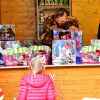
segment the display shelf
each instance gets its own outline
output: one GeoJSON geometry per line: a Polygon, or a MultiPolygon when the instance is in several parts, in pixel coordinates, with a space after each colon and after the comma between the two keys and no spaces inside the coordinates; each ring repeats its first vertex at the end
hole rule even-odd
{"type": "MultiPolygon", "coordinates": [[[[45,68],[53,68],[58,67],[56,68],[67,67],[65,68],[70,67],[91,67],[98,66],[99,68],[100,64],[71,64],[69,65],[45,65],[45,68]]],[[[29,68],[29,66],[4,66],[6,67],[1,66],[0,69],[19,69],[24,68],[22,69],[26,68],[29,68]]]]}
{"type": "Polygon", "coordinates": [[[57,67],[59,68],[60,67],[80,67],[91,66],[89,67],[94,66],[100,66],[100,64],[71,64],[67,65],[46,65],[44,66],[50,68],[57,67]]]}
{"type": "Polygon", "coordinates": [[[45,9],[50,10],[51,9],[52,10],[60,8],[64,8],[69,9],[69,7],[67,7],[64,5],[41,5],[40,7],[39,5],[39,10],[47,10],[45,9]]]}
{"type": "Polygon", "coordinates": [[[29,66],[0,66],[0,69],[14,69],[25,68],[29,68],[29,66]]]}

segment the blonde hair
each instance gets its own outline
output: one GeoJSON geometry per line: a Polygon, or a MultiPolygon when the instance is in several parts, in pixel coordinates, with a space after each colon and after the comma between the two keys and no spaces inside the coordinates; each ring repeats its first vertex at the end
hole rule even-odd
{"type": "Polygon", "coordinates": [[[44,62],[43,58],[39,57],[33,57],[31,60],[30,65],[32,72],[35,74],[43,72],[44,68],[44,62]]]}

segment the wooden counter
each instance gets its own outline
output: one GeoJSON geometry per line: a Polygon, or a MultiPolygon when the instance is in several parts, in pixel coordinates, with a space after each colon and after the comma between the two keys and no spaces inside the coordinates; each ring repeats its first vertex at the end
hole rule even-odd
{"type": "MultiPolygon", "coordinates": [[[[56,84],[56,88],[59,88],[57,92],[61,92],[60,86],[62,86],[62,90],[63,100],[80,100],[84,97],[93,97],[100,98],[100,65],[91,65],[75,66],[77,65],[71,66],[65,66],[67,65],[61,66],[56,66],[48,65],[44,73],[48,74],[52,74],[56,75],[55,84],[56,84]]],[[[12,68],[0,69],[0,86],[3,90],[5,95],[5,100],[13,100],[14,97],[17,97],[19,88],[19,85],[21,77],[32,72],[31,71],[27,66],[23,68],[16,68],[18,69],[12,68]]],[[[57,100],[59,100],[58,98],[57,100]]]]}

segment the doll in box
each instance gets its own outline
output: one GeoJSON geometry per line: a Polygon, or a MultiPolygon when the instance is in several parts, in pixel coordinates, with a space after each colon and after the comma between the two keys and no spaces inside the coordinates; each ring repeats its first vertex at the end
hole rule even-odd
{"type": "Polygon", "coordinates": [[[59,38],[60,40],[64,40],[71,39],[71,33],[68,31],[60,31],[59,34],[59,38]]]}
{"type": "Polygon", "coordinates": [[[71,38],[75,40],[77,45],[78,42],[78,44],[82,44],[82,30],[77,30],[79,31],[71,31],[71,38]]]}
{"type": "Polygon", "coordinates": [[[76,59],[76,54],[75,56],[76,48],[76,44],[74,40],[55,40],[54,42],[53,40],[53,44],[52,47],[53,45],[52,50],[53,48],[52,52],[52,56],[53,62],[52,60],[53,64],[70,64],[75,63],[76,59]]]}
{"type": "Polygon", "coordinates": [[[5,48],[17,48],[21,47],[21,43],[18,41],[5,41],[5,48]]]}

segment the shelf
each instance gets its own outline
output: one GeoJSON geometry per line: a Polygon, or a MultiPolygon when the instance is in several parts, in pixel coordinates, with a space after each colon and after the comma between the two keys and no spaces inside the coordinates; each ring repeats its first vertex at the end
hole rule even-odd
{"type": "Polygon", "coordinates": [[[25,68],[29,68],[29,66],[3,66],[5,67],[1,66],[0,65],[0,69],[14,69],[25,68]]]}
{"type": "Polygon", "coordinates": [[[39,10],[52,10],[60,8],[65,8],[69,9],[70,8],[66,6],[68,5],[41,5],[40,7],[39,5],[39,10]]]}
{"type": "Polygon", "coordinates": [[[62,68],[60,67],[67,67],[65,68],[70,67],[88,67],[86,66],[90,67],[95,66],[100,66],[100,64],[70,64],[68,65],[45,65],[45,67],[50,68],[56,68],[54,67],[60,68],[58,67],[62,68]]]}
{"type": "MultiPolygon", "coordinates": [[[[45,68],[61,68],[66,67],[64,68],[75,67],[80,67],[78,68],[83,67],[97,67],[95,66],[99,67],[100,65],[100,64],[70,64],[68,65],[45,65],[45,68]]],[[[4,66],[6,67],[1,66],[0,69],[20,69],[29,68],[29,66],[4,66]]]]}

